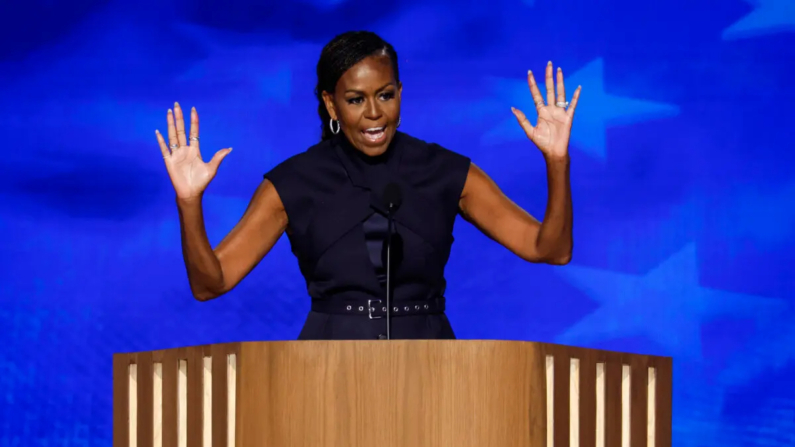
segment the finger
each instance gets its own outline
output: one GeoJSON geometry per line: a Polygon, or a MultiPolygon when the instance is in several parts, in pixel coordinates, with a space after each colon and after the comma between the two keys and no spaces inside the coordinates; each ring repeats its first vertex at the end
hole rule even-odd
{"type": "Polygon", "coordinates": [[[536,106],[537,110],[545,106],[544,101],[542,96],[535,81],[532,71],[528,70],[528,82],[533,100],[536,106]]]}
{"type": "Polygon", "coordinates": [[[557,70],[557,98],[556,102],[561,102],[566,103],[566,98],[563,73],[560,67],[557,70]]]}
{"type": "Polygon", "coordinates": [[[199,119],[198,114],[194,106],[191,110],[191,117],[190,138],[190,142],[189,144],[197,149],[199,148],[199,119]]]}
{"type": "Polygon", "coordinates": [[[173,150],[179,147],[179,141],[177,137],[176,129],[175,124],[174,113],[172,109],[169,109],[167,114],[168,132],[168,140],[169,148],[173,150]]]}
{"type": "Polygon", "coordinates": [[[572,100],[567,111],[567,114],[571,117],[573,117],[575,110],[577,106],[580,95],[581,90],[582,90],[581,86],[578,86],[573,95],[572,100]]]}
{"type": "Polygon", "coordinates": [[[168,158],[171,155],[166,142],[164,138],[160,133],[159,130],[156,130],[156,137],[160,147],[162,155],[164,159],[168,158]]]}
{"type": "Polygon", "coordinates": [[[511,109],[517,120],[529,138],[532,140],[534,133],[535,129],[532,124],[528,120],[523,112],[511,106],[511,109]]]}
{"type": "Polygon", "coordinates": [[[174,116],[176,124],[176,131],[178,139],[179,146],[187,146],[188,142],[185,130],[184,119],[181,107],[179,105],[176,101],[174,107],[174,116]]]}
{"type": "Polygon", "coordinates": [[[223,149],[215,153],[211,160],[208,163],[214,173],[218,168],[223,160],[232,150],[232,147],[227,149],[223,149]]]}
{"type": "Polygon", "coordinates": [[[555,105],[555,91],[553,77],[553,65],[551,61],[549,61],[546,67],[545,72],[545,82],[547,94],[547,105],[555,105]]]}

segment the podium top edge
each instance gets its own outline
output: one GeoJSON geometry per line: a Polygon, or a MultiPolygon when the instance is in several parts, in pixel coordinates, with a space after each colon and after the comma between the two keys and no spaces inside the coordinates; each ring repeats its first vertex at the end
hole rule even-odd
{"type": "Polygon", "coordinates": [[[235,352],[256,345],[262,345],[292,347],[300,345],[308,346],[321,344],[332,345],[379,345],[388,344],[393,346],[400,345],[406,346],[435,344],[444,345],[456,344],[460,346],[469,345],[481,348],[492,344],[495,348],[513,345],[539,348],[548,355],[557,354],[568,354],[572,357],[578,357],[589,352],[596,353],[603,353],[613,356],[643,357],[672,360],[672,356],[600,349],[586,346],[566,345],[553,343],[533,341],[486,339],[471,339],[437,340],[431,340],[293,340],[255,341],[243,341],[156,348],[151,350],[146,350],[114,352],[114,357],[121,356],[137,355],[147,353],[160,353],[171,351],[199,350],[209,355],[210,351],[235,352]]]}

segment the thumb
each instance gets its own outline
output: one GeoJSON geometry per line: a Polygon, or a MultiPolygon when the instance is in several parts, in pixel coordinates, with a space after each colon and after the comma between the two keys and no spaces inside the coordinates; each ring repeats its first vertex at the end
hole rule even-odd
{"type": "Polygon", "coordinates": [[[216,152],[212,158],[208,163],[211,167],[213,171],[216,171],[223,160],[232,150],[232,147],[227,149],[223,149],[216,152]]]}

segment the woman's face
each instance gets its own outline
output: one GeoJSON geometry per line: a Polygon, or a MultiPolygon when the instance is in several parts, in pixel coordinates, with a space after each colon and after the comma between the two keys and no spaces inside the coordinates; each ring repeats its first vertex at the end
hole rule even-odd
{"type": "Polygon", "coordinates": [[[323,98],[331,118],[340,121],[341,130],[356,149],[370,156],[377,156],[385,152],[395,134],[399,118],[402,86],[396,81],[389,57],[380,55],[367,57],[346,71],[339,80],[333,93],[323,92],[323,98]]]}

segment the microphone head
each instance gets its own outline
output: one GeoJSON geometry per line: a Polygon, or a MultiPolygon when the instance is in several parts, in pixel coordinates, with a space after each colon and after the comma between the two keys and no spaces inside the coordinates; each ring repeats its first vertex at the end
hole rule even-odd
{"type": "Polygon", "coordinates": [[[384,201],[387,208],[394,212],[399,208],[402,203],[402,191],[399,185],[395,183],[390,183],[386,185],[383,195],[384,201]]]}

